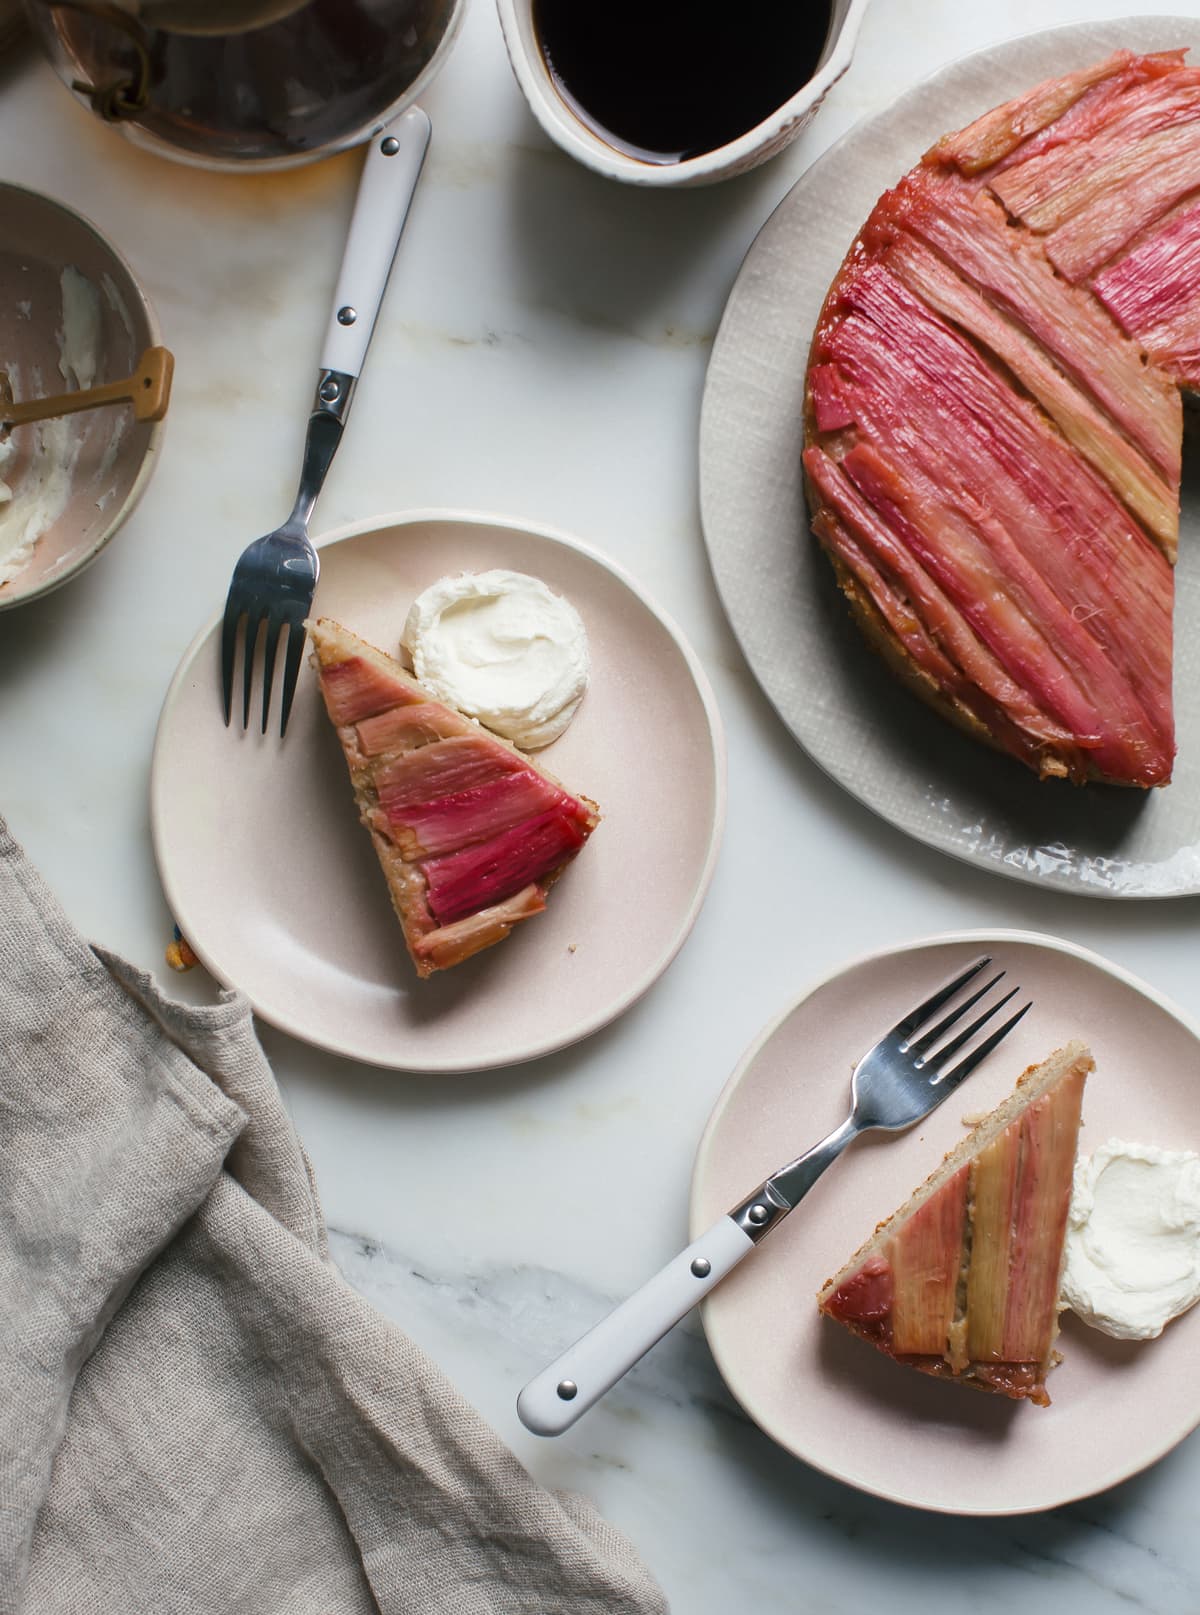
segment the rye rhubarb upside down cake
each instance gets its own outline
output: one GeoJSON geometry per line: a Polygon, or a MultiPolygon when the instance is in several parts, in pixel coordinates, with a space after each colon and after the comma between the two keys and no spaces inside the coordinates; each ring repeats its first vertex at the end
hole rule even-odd
{"type": "Polygon", "coordinates": [[[395,660],[328,618],[308,623],[322,695],[345,756],[362,823],[371,836],[412,961],[421,978],[457,964],[508,937],[515,926],[545,910],[547,892],[585,843],[601,818],[596,804],[569,792],[525,754],[435,698],[395,660]]]}
{"type": "Polygon", "coordinates": [[[1007,1397],[1048,1405],[1045,1376],[1056,1360],[1060,1287],[1084,1086],[1094,1063],[1086,1047],[1076,1040],[1021,1076],[1012,1095],[980,1122],[901,1208],[888,1218],[818,1294],[820,1310],[892,1358],[921,1372],[1007,1397]]]}
{"type": "Polygon", "coordinates": [[[1172,573],[1178,533],[1183,388],[1200,390],[1200,68],[1185,66],[1182,53],[1123,53],[1041,85],[942,139],[872,210],[828,294],[812,344],[807,382],[805,472],[814,528],[866,637],[914,692],[968,732],[1046,775],[1150,787],[1170,781],[1175,748],[1172,703],[1172,573]]]}

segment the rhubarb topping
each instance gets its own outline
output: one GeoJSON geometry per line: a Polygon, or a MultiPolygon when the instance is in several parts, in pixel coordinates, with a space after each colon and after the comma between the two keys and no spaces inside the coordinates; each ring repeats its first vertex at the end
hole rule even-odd
{"type": "Polygon", "coordinates": [[[992,197],[922,172],[881,200],[867,229],[881,254],[893,240],[911,236],[927,244],[1091,399],[1125,437],[1141,450],[1175,493],[1180,479],[1181,407],[1177,388],[1169,378],[1147,367],[1138,343],[1121,340],[1110,319],[1085,289],[1070,286],[1056,274],[1037,241],[1012,228],[992,197]]]}
{"type": "MultiPolygon", "coordinates": [[[[1076,736],[1078,746],[1104,774],[1152,785],[1168,775],[1172,756],[1169,669],[1146,655],[1170,633],[1170,575],[1161,558],[1112,494],[1024,400],[1006,396],[1003,384],[970,344],[880,264],[867,263],[842,283],[840,320],[821,340],[822,357],[837,365],[855,412],[858,440],[839,458],[842,469],[918,571],[930,579],[970,633],[1044,716],[1076,736]],[[1125,613],[1111,612],[1112,583],[1124,573],[1129,578],[1125,613]],[[1062,543],[1063,499],[1069,498],[1075,538],[1070,550],[1062,543]]],[[[919,583],[909,566],[909,589],[919,583]]]]}
{"type": "Polygon", "coordinates": [[[428,695],[397,663],[334,624],[324,621],[310,625],[326,707],[338,730],[363,820],[370,832],[418,974],[447,968],[504,939],[518,923],[544,910],[546,891],[580,849],[599,821],[594,804],[572,795],[521,753],[428,695]]]}
{"type": "Polygon", "coordinates": [[[1159,79],[1113,109],[1106,122],[1042,153],[1027,157],[989,180],[989,186],[1013,216],[1040,235],[1053,230],[1068,219],[1123,189],[1131,178],[1137,181],[1156,171],[1163,159],[1192,148],[1200,105],[1200,75],[1183,68],[1166,79],[1159,79]]]}
{"type": "Polygon", "coordinates": [[[538,882],[561,867],[582,846],[587,834],[585,815],[552,810],[506,830],[484,842],[424,861],[423,866],[427,881],[429,906],[440,924],[449,924],[515,893],[531,882],[538,882]]]}
{"type": "Polygon", "coordinates": [[[954,1318],[963,1243],[968,1171],[965,1166],[930,1200],[903,1223],[888,1243],[888,1254],[893,1276],[892,1347],[897,1354],[939,1354],[944,1352],[954,1318]]]}
{"type": "Polygon", "coordinates": [[[1105,165],[1103,189],[1090,188],[1092,200],[1063,221],[1046,239],[1047,256],[1064,278],[1076,283],[1102,266],[1181,199],[1196,191],[1200,167],[1200,122],[1186,129],[1163,131],[1142,141],[1137,153],[1105,165]]]}
{"type": "Polygon", "coordinates": [[[1028,1107],[1020,1120],[1020,1158],[1011,1229],[1010,1272],[1001,1356],[1007,1361],[1042,1360],[1048,1355],[1057,1328],[1056,1309],[1060,1271],[1069,1207],[1085,1072],[1077,1070],[1068,1073],[1055,1089],[1028,1107]]]}
{"type": "Polygon", "coordinates": [[[965,174],[976,174],[1000,161],[1024,141],[1058,120],[1097,82],[1116,74],[1131,61],[1131,52],[1118,52],[1106,60],[1087,68],[1047,82],[985,114],[963,129],[942,137],[926,156],[925,162],[952,164],[965,174]]]}
{"type": "Polygon", "coordinates": [[[1200,203],[1191,203],[1173,214],[1094,280],[1092,289],[1120,324],[1158,363],[1166,366],[1192,390],[1200,389],[1200,203]]]}
{"type": "Polygon", "coordinates": [[[480,910],[455,923],[439,927],[420,937],[413,945],[415,958],[432,968],[441,969],[448,968],[505,939],[517,923],[543,911],[546,905],[542,888],[532,883],[501,903],[480,910]]]}
{"type": "Polygon", "coordinates": [[[998,1362],[1003,1360],[1009,1277],[1012,1264],[1012,1236],[1020,1158],[1020,1126],[1007,1128],[973,1163],[971,1190],[975,1225],[987,1235],[973,1240],[971,1262],[967,1276],[965,1349],[968,1359],[978,1362],[998,1362]]]}
{"type": "Polygon", "coordinates": [[[358,744],[364,756],[374,758],[409,750],[438,741],[470,734],[472,727],[469,721],[437,702],[422,696],[420,700],[400,702],[386,710],[375,712],[357,722],[355,729],[358,744]]]}
{"type": "Polygon", "coordinates": [[[1086,459],[1165,552],[1172,553],[1177,541],[1178,493],[1080,389],[1069,379],[1021,327],[993,309],[989,302],[936,256],[917,243],[901,241],[888,256],[888,266],[914,294],[1005,367],[1059,429],[1065,439],[1086,459]]]}
{"type": "Polygon", "coordinates": [[[352,655],[322,666],[322,692],[329,715],[335,725],[351,724],[387,709],[420,703],[423,699],[422,693],[408,686],[399,683],[387,672],[365,657],[352,655]]]}
{"type": "Polygon", "coordinates": [[[1200,375],[1200,73],[1183,66],[1181,53],[1121,54],[1033,90],[943,141],[874,208],[827,299],[813,343],[809,373],[809,438],[804,460],[817,534],[831,554],[844,589],[872,640],[917,691],[964,725],[1041,773],[1154,787],[1169,781],[1173,762],[1171,575],[1177,540],[1182,421],[1178,382],[1200,375]]]}
{"type": "MultiPolygon", "coordinates": [[[[472,734],[458,735],[424,744],[412,750],[384,757],[375,767],[374,782],[382,804],[389,813],[399,814],[405,809],[489,785],[513,773],[533,773],[516,753],[502,750],[477,732],[472,734]]],[[[359,725],[360,736],[365,726],[359,725]]]]}
{"type": "Polygon", "coordinates": [[[445,854],[474,843],[486,841],[515,826],[534,824],[546,812],[556,812],[569,819],[577,814],[579,805],[569,794],[554,787],[540,775],[528,770],[507,773],[488,783],[430,801],[399,807],[380,797],[396,837],[411,837],[412,849],[406,856],[418,857],[445,854]]]}
{"type": "Polygon", "coordinates": [[[884,1332],[884,1325],[890,1325],[894,1293],[894,1281],[890,1262],[880,1254],[869,1258],[862,1267],[835,1290],[824,1305],[825,1311],[842,1322],[855,1325],[860,1332],[884,1332]]]}

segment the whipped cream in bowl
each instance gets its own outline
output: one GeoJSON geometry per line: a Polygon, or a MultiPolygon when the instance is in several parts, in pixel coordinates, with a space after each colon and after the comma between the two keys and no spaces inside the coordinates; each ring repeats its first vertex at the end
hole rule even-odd
{"type": "MultiPolygon", "coordinates": [[[[10,310],[0,346],[0,363],[17,400],[52,395],[129,375],[145,348],[163,343],[158,323],[130,268],[116,250],[84,218],[49,198],[17,186],[0,183],[0,305],[10,310]]],[[[72,579],[97,557],[135,507],[154,470],[165,422],[137,422],[126,404],[12,427],[0,448],[0,612],[29,603],[72,579]]]]}
{"type": "Polygon", "coordinates": [[[586,690],[590,666],[586,630],[577,610],[538,578],[505,569],[443,577],[423,592],[411,606],[400,641],[410,655],[417,680],[436,696],[526,751],[543,748],[559,737],[575,715],[586,690]]]}
{"type": "MultiPolygon", "coordinates": [[[[18,427],[26,453],[18,457],[17,441],[10,432],[0,438],[0,586],[16,579],[27,565],[40,539],[61,518],[72,496],[76,466],[89,421],[67,415],[18,427]],[[7,466],[13,482],[3,480],[7,466]]],[[[60,274],[61,322],[56,334],[59,375],[71,390],[93,385],[100,343],[100,300],[98,290],[74,265],[67,265],[60,274]]],[[[55,376],[46,381],[39,366],[3,365],[10,395],[15,384],[21,398],[61,390],[55,376]]],[[[118,415],[113,428],[112,457],[124,427],[124,416],[118,415]]]]}
{"type": "Polygon", "coordinates": [[[1061,1294],[1064,1302],[1086,1323],[1115,1338],[1131,1340],[1155,1339],[1167,1324],[1200,1300],[1200,1155],[1113,1139],[1076,1163],[1061,1294]]]}

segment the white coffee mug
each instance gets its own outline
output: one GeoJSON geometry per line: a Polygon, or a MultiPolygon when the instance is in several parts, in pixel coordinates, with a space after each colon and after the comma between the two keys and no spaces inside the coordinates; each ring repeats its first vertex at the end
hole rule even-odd
{"type": "Polygon", "coordinates": [[[672,163],[654,163],[629,154],[606,142],[574,113],[558,92],[546,64],[533,23],[532,0],[497,0],[499,18],[516,80],[542,128],[568,154],[605,176],[640,185],[681,187],[706,184],[744,172],[779,152],[808,125],[829,89],[848,69],[867,0],[833,0],[830,28],[815,72],[794,94],[758,124],[734,140],[713,150],[672,163]]]}

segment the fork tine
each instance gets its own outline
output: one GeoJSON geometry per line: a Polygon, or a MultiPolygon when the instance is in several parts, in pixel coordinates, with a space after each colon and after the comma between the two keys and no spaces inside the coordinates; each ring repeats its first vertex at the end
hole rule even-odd
{"type": "Polygon", "coordinates": [[[983,956],[967,967],[952,981],[939,989],[926,1000],[915,1008],[894,1027],[889,1035],[906,1039],[920,1027],[958,991],[991,962],[991,956],[983,956]]]}
{"type": "Polygon", "coordinates": [[[248,729],[252,689],[254,658],[263,618],[252,619],[247,613],[247,620],[244,644],[243,713],[243,728],[248,729]]]}
{"type": "Polygon", "coordinates": [[[229,727],[232,712],[234,673],[238,628],[243,612],[235,605],[232,589],[226,603],[222,632],[221,656],[222,696],[225,726],[229,727]]]}
{"type": "Polygon", "coordinates": [[[937,1087],[948,1094],[962,1082],[1007,1036],[1032,1006],[1032,999],[992,1033],[974,1050],[963,1058],[956,1066],[937,1079],[937,1087]]]}
{"type": "Polygon", "coordinates": [[[266,621],[266,635],[264,650],[262,712],[261,733],[266,734],[270,707],[276,655],[283,626],[282,614],[273,608],[268,615],[266,621]]]}
{"type": "Polygon", "coordinates": [[[1006,972],[1001,970],[992,979],[957,1006],[930,1030],[918,1038],[914,1037],[907,1041],[908,1051],[923,1055],[929,1050],[936,1047],[943,1035],[961,1020],[962,1016],[978,1002],[1002,979],[1006,972]]]}
{"type": "Polygon", "coordinates": [[[973,1022],[936,1052],[931,1059],[921,1060],[923,1065],[940,1067],[955,1054],[1001,1009],[1017,994],[1019,988],[1015,987],[998,1000],[973,1022]]]}
{"type": "Polygon", "coordinates": [[[291,622],[285,662],[282,693],[281,738],[285,734],[295,692],[306,635],[304,622],[291,622]]]}

